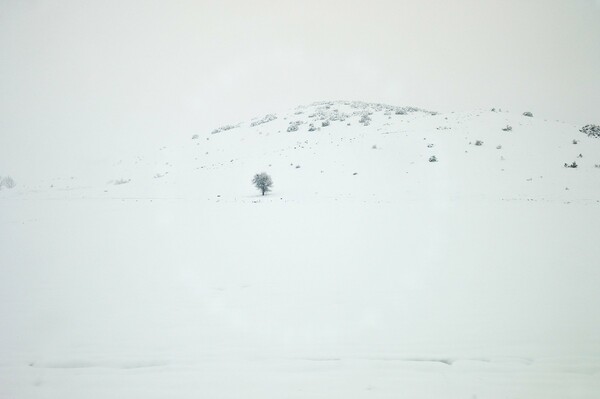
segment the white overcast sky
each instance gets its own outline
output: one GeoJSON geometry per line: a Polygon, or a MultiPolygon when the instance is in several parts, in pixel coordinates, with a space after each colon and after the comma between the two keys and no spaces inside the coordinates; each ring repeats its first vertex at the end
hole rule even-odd
{"type": "Polygon", "coordinates": [[[0,176],[31,162],[82,161],[128,147],[205,132],[217,126],[319,100],[348,99],[417,106],[438,111],[499,107],[519,112],[529,110],[542,117],[578,123],[600,123],[600,1],[592,0],[369,0],[309,0],[299,1],[263,0],[173,1],[131,0],[0,0],[0,176]]]}

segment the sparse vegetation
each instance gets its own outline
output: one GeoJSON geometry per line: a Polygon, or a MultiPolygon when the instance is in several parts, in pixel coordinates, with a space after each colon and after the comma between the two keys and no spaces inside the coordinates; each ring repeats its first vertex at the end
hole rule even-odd
{"type": "Polygon", "coordinates": [[[533,114],[531,112],[527,111],[523,113],[523,116],[529,117],[533,117],[533,114]]]}
{"type": "Polygon", "coordinates": [[[477,146],[481,146],[483,145],[483,141],[479,140],[476,140],[475,145],[477,146]]]}
{"type": "Polygon", "coordinates": [[[8,189],[11,189],[15,187],[17,185],[16,184],[12,177],[8,176],[4,176],[6,177],[0,177],[0,190],[4,187],[8,189]]]}
{"type": "Polygon", "coordinates": [[[303,121],[292,121],[291,123],[290,121],[288,128],[287,127],[287,132],[293,132],[298,131],[299,127],[299,126],[303,124],[303,121]]]}
{"type": "Polygon", "coordinates": [[[364,124],[362,125],[366,126],[370,125],[371,119],[369,115],[368,114],[364,114],[361,117],[360,121],[359,119],[359,123],[364,124]]]}
{"type": "Polygon", "coordinates": [[[600,126],[591,124],[583,126],[579,131],[585,134],[589,136],[587,137],[600,138],[600,126]]]}
{"type": "Polygon", "coordinates": [[[252,121],[250,124],[251,127],[254,127],[259,125],[264,124],[277,119],[277,116],[273,114],[267,114],[262,118],[258,120],[252,121]]]}
{"type": "Polygon", "coordinates": [[[502,130],[507,132],[512,131],[512,126],[508,125],[506,127],[502,129],[502,130]]]}
{"type": "Polygon", "coordinates": [[[213,130],[211,133],[212,134],[216,134],[225,131],[233,129],[239,126],[235,125],[225,125],[223,126],[213,130]]]}
{"type": "Polygon", "coordinates": [[[578,166],[576,162],[575,161],[570,164],[565,163],[564,166],[566,168],[577,168],[578,166]]]}
{"type": "Polygon", "coordinates": [[[434,155],[429,158],[429,162],[438,162],[437,157],[434,155]]]}

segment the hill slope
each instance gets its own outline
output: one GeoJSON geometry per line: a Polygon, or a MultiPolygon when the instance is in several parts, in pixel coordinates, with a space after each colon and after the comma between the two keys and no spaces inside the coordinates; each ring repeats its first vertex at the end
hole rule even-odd
{"type": "MultiPolygon", "coordinates": [[[[146,153],[133,152],[129,159],[113,160],[110,165],[98,166],[94,176],[62,176],[36,184],[21,183],[10,195],[28,195],[33,191],[49,196],[102,197],[181,197],[229,200],[249,200],[253,193],[249,181],[254,173],[266,170],[275,180],[275,190],[271,196],[291,201],[337,199],[396,201],[404,199],[529,199],[555,201],[594,200],[598,198],[597,183],[600,160],[600,140],[581,133],[578,127],[507,112],[491,110],[445,114],[437,114],[417,109],[356,102],[322,102],[278,114],[269,114],[248,122],[229,125],[196,135],[191,139],[146,153]],[[575,169],[563,167],[574,162],[579,166],[575,169]],[[438,163],[428,162],[433,155],[438,163]],[[503,131],[509,125],[513,130],[503,131]]],[[[9,195],[5,189],[1,195],[9,195]]]]}

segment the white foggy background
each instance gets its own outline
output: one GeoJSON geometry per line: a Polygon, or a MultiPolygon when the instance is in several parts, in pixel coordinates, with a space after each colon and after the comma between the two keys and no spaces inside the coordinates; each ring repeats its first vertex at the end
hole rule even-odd
{"type": "Polygon", "coordinates": [[[600,2],[591,0],[459,1],[348,1],[316,0],[298,1],[19,1],[1,0],[0,13],[0,172],[18,179],[68,173],[76,175],[122,153],[131,153],[130,148],[151,148],[263,114],[319,100],[358,100],[415,106],[443,112],[495,106],[519,112],[530,110],[538,117],[563,120],[579,124],[600,122],[600,2]]]}

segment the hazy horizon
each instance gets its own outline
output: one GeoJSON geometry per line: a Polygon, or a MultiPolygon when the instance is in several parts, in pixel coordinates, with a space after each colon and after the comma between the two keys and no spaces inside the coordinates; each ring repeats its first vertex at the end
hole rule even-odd
{"type": "Polygon", "coordinates": [[[122,1],[89,2],[41,0],[33,2],[2,1],[0,16],[0,103],[4,114],[0,121],[0,172],[17,174],[33,161],[77,163],[130,146],[154,145],[260,115],[320,100],[357,100],[420,107],[442,112],[497,107],[517,112],[531,111],[540,117],[579,124],[599,123],[600,85],[600,1],[591,1],[400,1],[321,1],[289,2],[196,1],[166,2],[122,1]]]}

